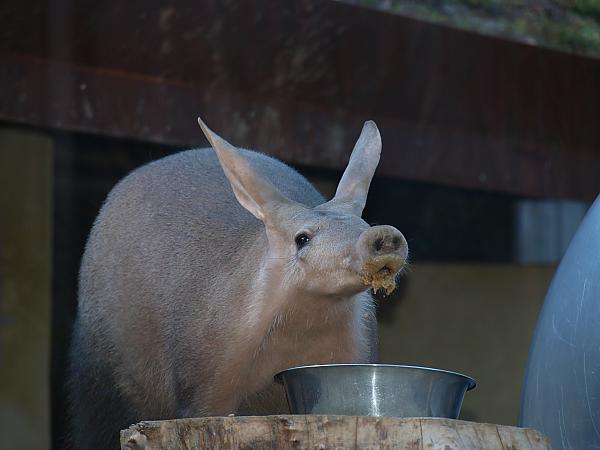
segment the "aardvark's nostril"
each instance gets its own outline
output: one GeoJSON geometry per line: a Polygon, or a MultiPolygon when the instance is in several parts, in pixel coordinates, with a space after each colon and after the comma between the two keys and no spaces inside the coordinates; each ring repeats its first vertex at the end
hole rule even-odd
{"type": "Polygon", "coordinates": [[[386,255],[395,256],[406,259],[408,251],[406,241],[403,235],[395,227],[384,225],[386,226],[378,226],[369,228],[362,233],[357,243],[357,249],[363,262],[370,259],[386,255]]]}
{"type": "Polygon", "coordinates": [[[403,243],[402,237],[395,235],[387,235],[377,237],[373,241],[373,248],[376,254],[379,253],[385,253],[394,252],[400,249],[403,243]]]}

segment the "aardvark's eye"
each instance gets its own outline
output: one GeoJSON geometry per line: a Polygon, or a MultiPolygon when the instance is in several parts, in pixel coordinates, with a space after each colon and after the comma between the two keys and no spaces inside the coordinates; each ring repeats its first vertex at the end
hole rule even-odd
{"type": "Polygon", "coordinates": [[[310,239],[308,235],[304,233],[301,233],[295,237],[295,242],[298,250],[299,250],[309,243],[310,239]]]}

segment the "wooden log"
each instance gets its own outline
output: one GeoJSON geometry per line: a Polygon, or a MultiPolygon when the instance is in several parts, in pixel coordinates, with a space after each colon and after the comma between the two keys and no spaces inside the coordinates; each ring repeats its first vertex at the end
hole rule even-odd
{"type": "Polygon", "coordinates": [[[457,449],[492,449],[545,450],[550,449],[550,442],[545,436],[534,430],[507,426],[434,418],[409,418],[299,415],[282,415],[278,416],[259,416],[217,417],[141,422],[121,431],[121,446],[122,450],[199,449],[411,449],[417,450],[434,449],[452,450],[457,449]]]}

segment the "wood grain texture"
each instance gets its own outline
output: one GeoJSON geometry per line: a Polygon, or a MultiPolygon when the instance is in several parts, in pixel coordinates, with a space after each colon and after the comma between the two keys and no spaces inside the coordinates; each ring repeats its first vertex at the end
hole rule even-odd
{"type": "Polygon", "coordinates": [[[549,440],[535,430],[490,424],[431,418],[412,418],[293,415],[276,416],[217,417],[141,422],[121,431],[121,449],[127,450],[198,449],[367,449],[412,449],[416,450],[435,449],[446,450],[463,449],[544,450],[550,449],[549,440]]]}
{"type": "Polygon", "coordinates": [[[298,0],[290,3],[277,0],[215,1],[174,0],[80,1],[4,0],[0,8],[0,85],[11,87],[0,91],[0,120],[13,123],[180,146],[207,145],[195,121],[198,115],[235,145],[259,149],[293,164],[343,170],[364,119],[375,119],[382,132],[384,147],[379,173],[402,179],[531,196],[592,200],[600,185],[595,169],[599,166],[600,60],[526,45],[331,0],[298,0]]]}

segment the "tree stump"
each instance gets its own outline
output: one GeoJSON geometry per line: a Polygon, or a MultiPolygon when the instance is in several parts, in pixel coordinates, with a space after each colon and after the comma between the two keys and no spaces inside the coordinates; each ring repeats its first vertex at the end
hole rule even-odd
{"type": "Polygon", "coordinates": [[[121,446],[122,450],[197,449],[282,449],[412,449],[416,450],[435,449],[451,450],[456,449],[543,450],[551,449],[549,440],[537,431],[514,427],[435,418],[408,418],[348,416],[282,415],[278,416],[259,416],[215,417],[146,422],[141,422],[121,431],[121,446]]]}

